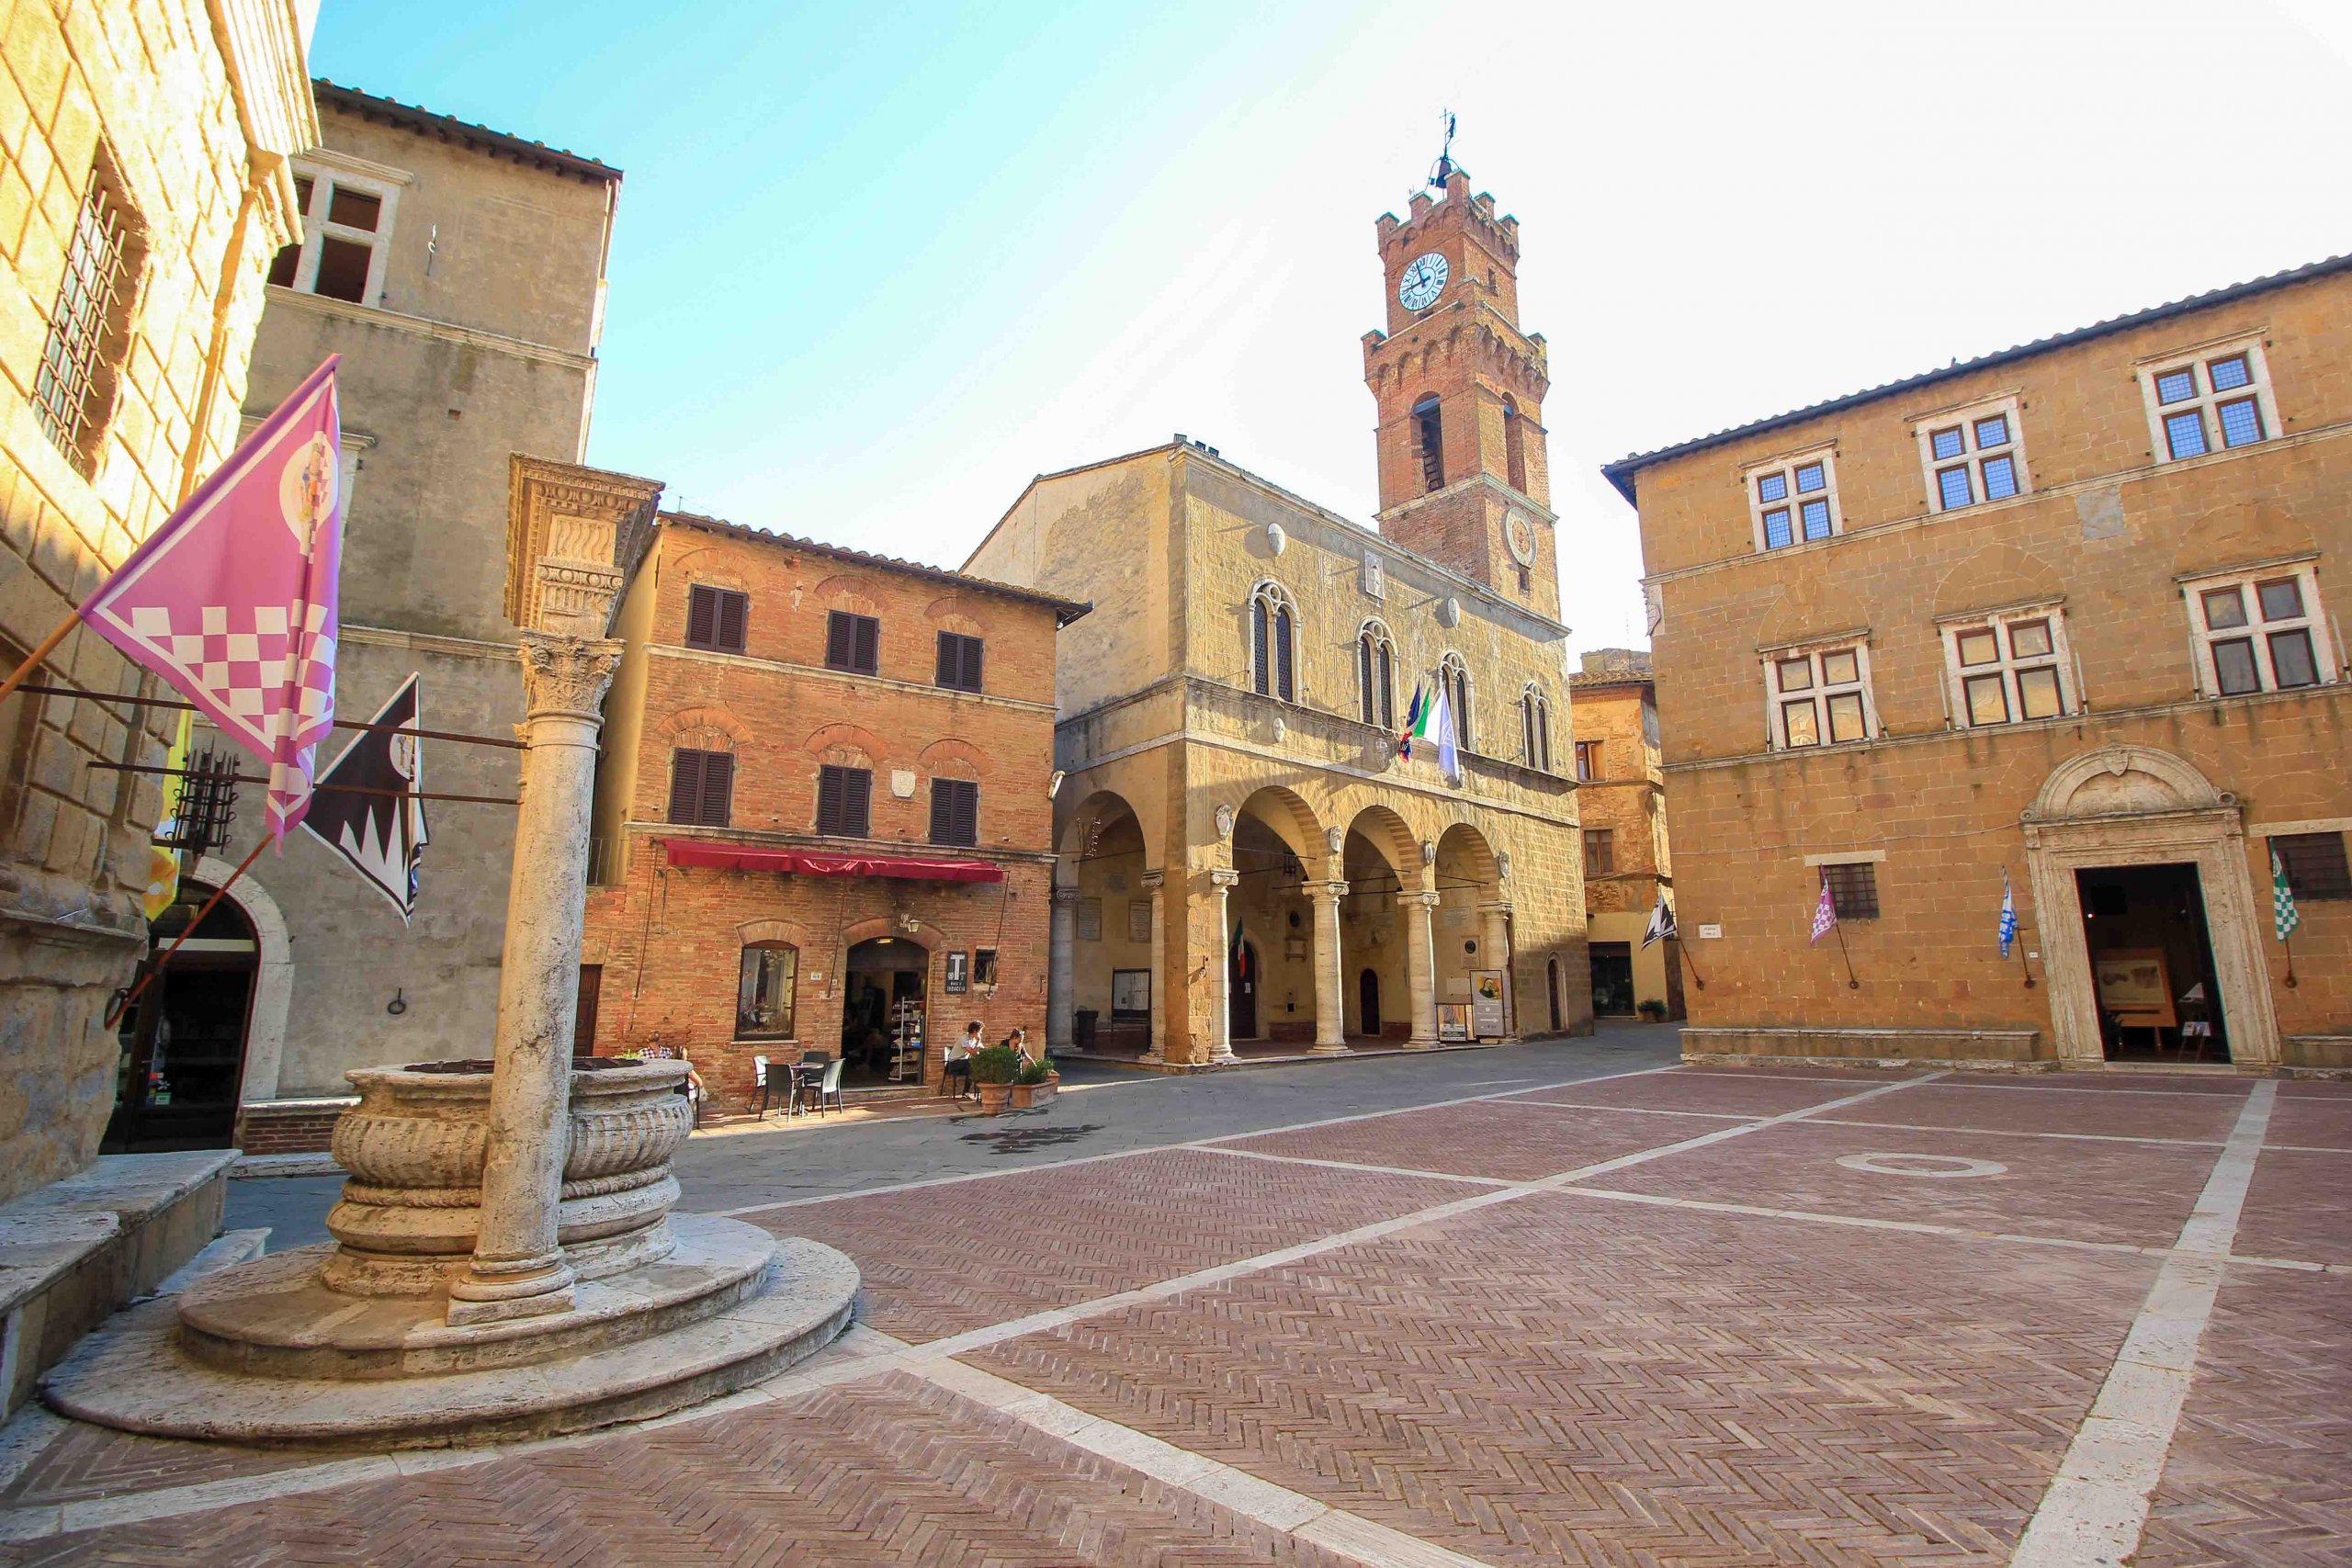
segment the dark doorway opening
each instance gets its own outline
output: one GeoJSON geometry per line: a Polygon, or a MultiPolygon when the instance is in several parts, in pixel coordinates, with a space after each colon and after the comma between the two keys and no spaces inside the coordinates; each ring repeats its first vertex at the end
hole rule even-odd
{"type": "Polygon", "coordinates": [[[881,937],[855,943],[848,953],[845,967],[842,1084],[848,1089],[918,1084],[923,1081],[927,978],[931,954],[921,944],[902,938],[881,937]]]}
{"type": "MultiPolygon", "coordinates": [[[[120,1055],[116,1108],[101,1145],[106,1154],[231,1147],[239,1102],[247,1030],[260,959],[254,929],[232,897],[221,899],[154,978],[119,1027],[120,1055]]],[[[151,953],[139,976],[146,976],[158,955],[184,932],[214,888],[183,881],[177,899],[151,927],[151,953]]]]}
{"type": "Polygon", "coordinates": [[[2185,863],[2086,869],[2075,874],[2106,1056],[2110,1060],[2229,1061],[2229,1043],[2197,866],[2185,863]]]}
{"type": "Polygon", "coordinates": [[[1361,1033],[1365,1036],[1378,1037],[1382,1031],[1379,977],[1374,969],[1366,968],[1361,972],[1359,979],[1359,1014],[1361,1033]]]}
{"type": "Polygon", "coordinates": [[[1595,942],[1589,945],[1594,1010],[1598,1016],[1632,1016],[1636,1011],[1631,943],[1595,942]]]}
{"type": "Polygon", "coordinates": [[[1556,956],[1547,960],[1546,970],[1550,1013],[1551,1028],[1555,1032],[1564,1029],[1560,964],[1556,956]]]}
{"type": "Polygon", "coordinates": [[[1229,1039],[1238,1041],[1257,1039],[1259,1033],[1257,998],[1260,972],[1259,953],[1255,944],[1244,939],[1232,949],[1228,959],[1229,1039]]]}

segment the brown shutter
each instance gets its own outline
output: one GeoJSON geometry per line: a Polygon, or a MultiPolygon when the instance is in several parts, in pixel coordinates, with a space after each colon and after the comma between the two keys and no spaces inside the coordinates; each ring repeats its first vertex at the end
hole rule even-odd
{"type": "Polygon", "coordinates": [[[838,835],[841,831],[842,777],[843,770],[828,765],[820,768],[816,829],[821,835],[838,835]]]}
{"type": "Polygon", "coordinates": [[[870,797],[872,772],[865,769],[843,769],[844,782],[842,804],[842,831],[845,835],[863,838],[870,836],[870,797]]]}
{"type": "Polygon", "coordinates": [[[673,751],[668,817],[672,823],[691,824],[698,822],[702,786],[704,752],[684,749],[673,751]]]}
{"type": "Polygon", "coordinates": [[[978,784],[969,781],[933,779],[932,803],[931,842],[942,845],[976,845],[978,784]]]}
{"type": "Polygon", "coordinates": [[[967,783],[959,792],[959,813],[956,824],[959,843],[975,846],[978,842],[977,814],[978,785],[975,783],[967,783]]]}
{"type": "Polygon", "coordinates": [[[688,647],[712,648],[718,640],[718,592],[707,586],[696,585],[690,588],[685,638],[688,647]]]}
{"type": "Polygon", "coordinates": [[[878,621],[872,617],[854,616],[854,646],[852,666],[862,672],[876,672],[878,669],[878,621]]]}
{"type": "Polygon", "coordinates": [[[854,645],[854,617],[843,612],[836,611],[829,614],[825,661],[830,667],[845,669],[851,666],[854,645]]]}
{"type": "Polygon", "coordinates": [[[951,688],[960,683],[960,638],[954,633],[943,631],[938,634],[935,675],[935,684],[951,688]]]}
{"type": "Polygon", "coordinates": [[[731,823],[731,787],[735,759],[732,753],[710,752],[704,754],[700,824],[725,828],[731,823]]]}
{"type": "Polygon", "coordinates": [[[1293,666],[1293,623],[1289,609],[1285,606],[1276,612],[1274,623],[1275,652],[1279,696],[1285,702],[1295,700],[1293,666]]]}
{"type": "Polygon", "coordinates": [[[1272,690],[1272,677],[1269,658],[1269,611],[1265,601],[1261,598],[1252,602],[1253,671],[1255,691],[1261,694],[1269,694],[1272,690]]]}
{"type": "Polygon", "coordinates": [[[748,594],[725,590],[713,595],[717,601],[715,641],[718,648],[727,651],[742,653],[747,648],[747,629],[748,594]]]}
{"type": "Polygon", "coordinates": [[[976,693],[984,690],[983,676],[984,641],[978,637],[965,637],[963,641],[963,687],[976,693]]]}

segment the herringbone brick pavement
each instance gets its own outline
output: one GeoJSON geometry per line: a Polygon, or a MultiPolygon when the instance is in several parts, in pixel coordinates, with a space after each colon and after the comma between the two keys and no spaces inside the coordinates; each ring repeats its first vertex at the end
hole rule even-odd
{"type": "Polygon", "coordinates": [[[2224,1286],[2200,1350],[2195,1379],[2134,1568],[2203,1568],[2222,1564],[2288,1568],[2352,1562],[2352,1279],[2238,1269],[2224,1286]]]}
{"type": "Polygon", "coordinates": [[[76,1423],[36,1456],[0,1496],[0,1506],[12,1507],[106,1496],[160,1488],[195,1484],[300,1467],[319,1461],[320,1456],[301,1451],[263,1450],[216,1444],[153,1438],[76,1423]]]}
{"type": "Polygon", "coordinates": [[[1598,1204],[1566,1195],[1522,1199],[1190,1294],[988,1348],[967,1358],[989,1371],[1378,1521],[1498,1564],[1988,1564],[2004,1561],[2098,1388],[2155,1269],[2147,1258],[1878,1232],[1842,1233],[1827,1247],[1817,1225],[1598,1204]]]}
{"type": "MultiPolygon", "coordinates": [[[[2177,1236],[2219,1155],[2217,1147],[2078,1142],[1967,1133],[1900,1131],[1807,1121],[1786,1124],[1594,1179],[1595,1186],[1671,1197],[1931,1223],[1992,1232],[2167,1247],[2177,1236]],[[1988,1160],[2007,1168],[1997,1176],[1927,1177],[1855,1170],[1837,1164],[1841,1156],[1874,1154],[1920,1154],[1988,1160]]],[[[1914,1090],[1870,1102],[1895,1116],[1914,1090]]]]}
{"type": "Polygon", "coordinates": [[[1668,1072],[1591,1083],[1557,1085],[1512,1097],[1514,1101],[1600,1105],[1724,1114],[1761,1118],[1812,1107],[1894,1080],[1866,1077],[1803,1079],[1755,1077],[1742,1074],[1668,1072]]]}
{"type": "Polygon", "coordinates": [[[1228,1147],[1305,1158],[1340,1160],[1508,1180],[1535,1179],[1643,1149],[1672,1144],[1726,1124],[1606,1111],[1581,1111],[1521,1103],[1514,1099],[1394,1113],[1322,1127],[1235,1140],[1228,1147]]]}
{"type": "Polygon", "coordinates": [[[2352,1151],[2352,1098],[2282,1098],[2275,1104],[2266,1138],[2268,1144],[2313,1146],[2352,1151]]]}
{"type": "Polygon", "coordinates": [[[2301,1153],[2266,1147],[2260,1157],[2241,1213],[2233,1251],[2240,1256],[2286,1258],[2352,1266],[2352,1205],[2344,1196],[2352,1180],[2352,1153],[2301,1153]]]}
{"type": "Polygon", "coordinates": [[[2244,1103],[2236,1097],[2090,1094],[2034,1087],[1984,1087],[1939,1081],[1821,1117],[1826,1122],[1864,1122],[2053,1134],[2225,1141],[2244,1103]]]}
{"type": "Polygon", "coordinates": [[[926,1340],[1142,1286],[1460,1198],[1463,1186],[1422,1179],[1283,1166],[1180,1150],[743,1215],[780,1234],[811,1237],[850,1254],[864,1273],[865,1320],[902,1339],[926,1340]]]}
{"type": "Polygon", "coordinates": [[[258,1568],[473,1568],[521,1562],[578,1568],[739,1564],[764,1568],[1038,1568],[1331,1563],[1313,1548],[908,1376],[896,1374],[725,1416],[406,1480],[387,1481],[0,1549],[4,1564],[254,1565],[258,1568]]]}

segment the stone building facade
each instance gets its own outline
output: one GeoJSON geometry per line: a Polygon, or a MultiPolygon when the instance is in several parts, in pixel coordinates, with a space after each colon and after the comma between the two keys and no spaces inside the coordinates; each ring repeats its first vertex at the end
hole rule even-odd
{"type": "Polygon", "coordinates": [[[1057,886],[1048,1032],[1055,1044],[1127,1054],[1172,1069],[1230,1060],[1235,1048],[1338,1054],[1367,1042],[1428,1046],[1474,1031],[1494,1038],[1586,1031],[1590,1020],[1575,784],[1566,774],[1569,699],[1543,457],[1541,340],[1521,336],[1514,321],[1516,227],[1459,177],[1439,203],[1417,198],[1409,221],[1379,223],[1392,331],[1366,339],[1367,378],[1380,409],[1382,531],[1374,532],[1286,491],[1191,439],[1037,479],[974,552],[965,570],[1093,603],[1097,613],[1063,636],[1057,681],[1057,886]],[[1426,741],[1404,760],[1397,742],[1416,688],[1434,697],[1442,683],[1463,718],[1461,778],[1446,780],[1426,741]]]}
{"type": "MultiPolygon", "coordinates": [[[[500,598],[509,522],[509,454],[574,463],[584,454],[597,373],[606,260],[621,173],[594,160],[322,81],[313,84],[320,133],[291,166],[307,224],[303,240],[276,254],[243,411],[254,423],[328,355],[339,353],[347,505],[336,708],[345,717],[366,717],[415,673],[424,728],[503,738],[524,716],[515,635],[500,598]]],[[[354,1067],[483,1055],[494,1024],[514,816],[512,806],[434,802],[413,923],[321,844],[301,834],[254,865],[229,894],[253,929],[255,957],[234,1122],[218,1135],[249,1148],[322,1147],[354,1067]]],[[[508,750],[428,740],[422,749],[427,790],[494,798],[514,795],[515,754],[508,750]]],[[[259,810],[249,805],[230,844],[207,871],[225,876],[259,831],[259,810]]]]}
{"type": "Polygon", "coordinates": [[[1643,1002],[1661,1002],[1669,1020],[1684,1016],[1683,976],[1679,942],[1671,938],[1645,947],[1643,942],[1661,891],[1672,888],[1658,717],[1650,655],[1642,649],[1605,649],[1583,653],[1580,669],[1569,677],[1574,716],[1573,765],[1578,787],[1595,1014],[1632,1017],[1643,1002]]]}
{"type": "Polygon", "coordinates": [[[1813,1058],[1877,1056],[2082,1066],[2157,1051],[2259,1068],[2352,1066],[2352,890],[2345,872],[2352,799],[2343,576],[2352,543],[2352,262],[2337,260],[2233,287],[1611,465],[1607,473],[1640,512],[1678,857],[1679,924],[1708,984],[1692,994],[1689,1055],[1813,1058]],[[2273,854],[2295,897],[2301,925],[2282,943],[2274,927],[2273,854]],[[2020,941],[2005,958],[1996,935],[2005,880],[2014,891],[2020,941]],[[1834,936],[1807,940],[1825,881],[1844,916],[1834,936]]]}
{"type": "MultiPolygon", "coordinates": [[[[62,0],[8,10],[0,46],[0,663],[12,671],[233,449],[269,258],[301,231],[288,156],[317,140],[304,63],[314,6],[155,0],[62,0]]],[[[96,1154],[116,1098],[119,1049],[103,1017],[146,949],[141,903],[161,781],[88,766],[93,762],[159,766],[177,714],[138,701],[166,693],[88,630],[75,630],[35,678],[119,700],[17,694],[0,714],[0,1199],[85,1168],[96,1154]]]]}
{"type": "Polygon", "coordinates": [[[843,1055],[848,1091],[936,1089],[943,1049],[976,1020],[994,1041],[1018,1026],[1042,1037],[1053,856],[1054,682],[1057,631],[1087,612],[1085,604],[969,576],[695,517],[665,514],[616,628],[626,649],[610,696],[597,791],[579,1040],[603,1055],[656,1047],[688,1055],[721,1109],[741,1109],[756,1095],[755,1056],[796,1062],[805,1050],[843,1055]]]}

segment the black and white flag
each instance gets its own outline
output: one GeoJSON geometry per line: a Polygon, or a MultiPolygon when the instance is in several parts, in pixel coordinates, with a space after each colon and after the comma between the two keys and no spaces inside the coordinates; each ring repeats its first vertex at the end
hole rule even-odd
{"type": "Polygon", "coordinates": [[[413,672],[369,722],[395,728],[363,730],[316,780],[316,796],[301,826],[339,854],[394,904],[407,923],[415,908],[422,852],[428,837],[423,802],[416,796],[421,785],[417,677],[413,672]]]}
{"type": "Polygon", "coordinates": [[[1677,938],[1679,934],[1674,913],[1662,888],[1641,944],[1644,950],[1660,941],[1677,938]]]}

